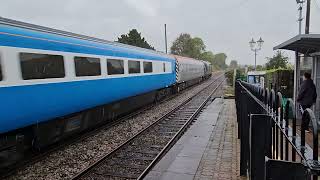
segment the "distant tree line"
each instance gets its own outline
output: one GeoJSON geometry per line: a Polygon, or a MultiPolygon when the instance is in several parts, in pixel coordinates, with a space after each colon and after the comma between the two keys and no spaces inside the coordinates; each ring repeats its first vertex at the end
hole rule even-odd
{"type": "Polygon", "coordinates": [[[212,64],[214,69],[226,69],[228,66],[226,64],[227,55],[225,53],[221,53],[215,54],[211,51],[207,51],[204,42],[201,38],[197,37],[193,37],[189,34],[185,33],[183,33],[174,41],[170,49],[172,54],[189,57],[191,58],[208,61],[212,64]]]}
{"type": "MultiPolygon", "coordinates": [[[[259,71],[267,70],[278,69],[293,69],[293,65],[289,63],[289,57],[288,57],[281,51],[279,50],[275,52],[275,54],[271,57],[266,57],[267,61],[268,62],[263,65],[257,65],[256,70],[259,71]]],[[[249,71],[253,71],[254,70],[254,66],[252,65],[247,66],[247,67],[249,71]]]]}
{"type": "MultiPolygon", "coordinates": [[[[226,63],[227,55],[224,53],[219,53],[215,54],[211,51],[206,50],[206,46],[201,38],[197,37],[193,37],[189,34],[184,33],[179,35],[179,36],[173,43],[170,49],[172,54],[188,57],[200,60],[204,60],[210,62],[215,70],[223,70],[228,68],[228,65],[226,63]]],[[[145,38],[135,29],[131,29],[128,34],[123,34],[118,38],[117,42],[144,48],[155,50],[155,48],[147,42],[145,38]]],[[[236,68],[238,65],[234,59],[230,64],[231,68],[236,68]]]]}

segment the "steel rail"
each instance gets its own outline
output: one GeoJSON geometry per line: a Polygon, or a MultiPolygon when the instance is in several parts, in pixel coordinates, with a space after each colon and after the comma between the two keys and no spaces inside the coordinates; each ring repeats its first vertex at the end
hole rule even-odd
{"type": "Polygon", "coordinates": [[[205,106],[216,91],[221,85],[224,81],[222,81],[213,91],[207,98],[200,106],[197,110],[184,125],[179,131],[168,143],[163,149],[151,163],[138,178],[138,180],[142,180],[152,169],[168,150],[172,149],[171,148],[175,143],[183,134],[184,132],[192,122],[200,113],[201,111],[205,106]]]}
{"type": "MultiPolygon", "coordinates": [[[[74,176],[73,177],[72,179],[80,179],[88,175],[93,169],[97,167],[107,159],[113,155],[138,137],[145,132],[149,130],[163,120],[164,120],[180,109],[182,107],[199,95],[197,94],[189,98],[183,102],[178,106],[166,114],[161,117],[156,121],[145,128],[126,141],[110,152],[103,156],[86,168],[74,176]]],[[[160,158],[166,151],[182,133],[194,119],[199,113],[215,92],[221,85],[224,81],[224,79],[223,79],[204,101],[203,101],[198,109],[192,115],[187,121],[174,136],[165,146],[155,158],[146,168],[143,172],[138,178],[143,178],[148,172],[156,163],[160,158]]],[[[221,75],[206,87],[201,90],[201,92],[205,90],[215,83],[224,76],[222,75],[221,75]]]]}
{"type": "MultiPolygon", "coordinates": [[[[129,119],[133,118],[142,113],[151,109],[160,103],[161,104],[171,100],[182,94],[178,93],[165,98],[159,102],[150,104],[151,105],[147,105],[147,107],[143,107],[133,112],[113,120],[108,123],[103,124],[99,124],[102,126],[98,126],[95,128],[90,130],[86,130],[83,132],[77,133],[68,138],[62,142],[51,145],[38,154],[32,153],[28,153],[29,158],[28,158],[17,163],[9,166],[10,167],[0,169],[0,179],[4,179],[9,177],[25,167],[40,161],[45,158],[52,153],[56,152],[61,149],[67,146],[75,144],[84,140],[103,130],[104,130],[108,129],[129,119]]],[[[215,82],[221,75],[212,81],[215,82]]],[[[191,86],[186,89],[186,90],[190,88],[195,86],[191,86]]],[[[208,87],[207,85],[204,89],[208,87]]],[[[220,73],[215,73],[218,74],[220,73]]],[[[207,81],[202,81],[205,82],[207,81]]]]}

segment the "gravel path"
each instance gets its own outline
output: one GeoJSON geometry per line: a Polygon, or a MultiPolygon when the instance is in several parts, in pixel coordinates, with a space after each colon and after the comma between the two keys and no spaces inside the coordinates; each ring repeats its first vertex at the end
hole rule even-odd
{"type": "Polygon", "coordinates": [[[217,77],[213,77],[199,85],[186,90],[175,98],[157,105],[151,109],[146,111],[135,117],[122,122],[110,128],[103,130],[92,136],[80,142],[68,146],[61,150],[52,153],[46,158],[34,164],[30,165],[7,179],[44,179],[48,180],[65,179],[69,179],[90,164],[94,162],[105,154],[110,152],[138,132],[158,119],[190,97],[196,94],[213,81],[217,77]]]}

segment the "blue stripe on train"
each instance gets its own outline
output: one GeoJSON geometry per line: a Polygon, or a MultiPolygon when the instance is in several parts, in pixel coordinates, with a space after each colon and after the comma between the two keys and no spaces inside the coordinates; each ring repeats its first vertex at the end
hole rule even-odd
{"type": "Polygon", "coordinates": [[[77,112],[96,106],[105,104],[132,96],[148,92],[171,85],[175,82],[175,73],[170,74],[154,75],[120,78],[97,80],[70,82],[45,84],[22,86],[0,88],[0,133],[4,133],[16,129],[28,126],[39,122],[43,122],[58,117],[77,112]]]}
{"type": "Polygon", "coordinates": [[[115,56],[129,58],[147,59],[152,60],[175,61],[174,59],[168,56],[150,52],[145,52],[134,49],[116,46],[109,44],[98,43],[74,38],[67,37],[46,33],[39,32],[26,29],[20,28],[4,25],[0,25],[0,32],[4,32],[0,36],[0,46],[6,46],[15,47],[36,49],[57,51],[68,52],[81,53],[99,55],[111,56],[115,56]],[[7,35],[9,34],[20,35],[18,36],[7,35]],[[47,39],[48,40],[43,40],[38,38],[47,39]],[[60,41],[58,42],[52,42],[54,41],[60,41]],[[87,47],[91,45],[93,47],[87,47]],[[80,45],[73,45],[78,44],[80,45]],[[97,49],[102,48],[104,49],[97,49]]]}

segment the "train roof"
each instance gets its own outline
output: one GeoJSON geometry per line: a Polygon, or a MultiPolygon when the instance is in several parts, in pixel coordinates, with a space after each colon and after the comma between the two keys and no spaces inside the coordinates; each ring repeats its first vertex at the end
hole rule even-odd
{"type": "Polygon", "coordinates": [[[207,64],[211,64],[212,63],[202,60],[198,60],[193,58],[187,57],[176,55],[170,55],[173,57],[177,59],[178,60],[183,60],[181,61],[186,60],[195,61],[202,62],[207,64]]]}
{"type": "Polygon", "coordinates": [[[94,54],[98,55],[115,56],[143,59],[158,60],[166,60],[168,61],[173,60],[170,56],[164,53],[142,48],[96,38],[55,29],[46,27],[13,20],[0,17],[0,38],[5,41],[0,41],[0,46],[9,46],[14,47],[29,48],[61,51],[94,54]],[[46,47],[45,43],[49,44],[46,47]]]}

